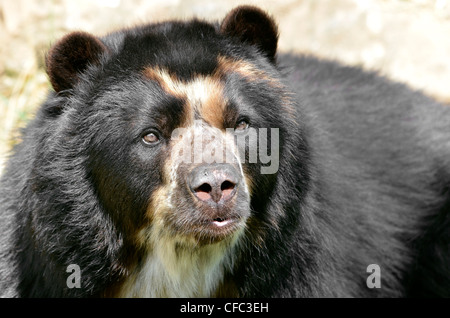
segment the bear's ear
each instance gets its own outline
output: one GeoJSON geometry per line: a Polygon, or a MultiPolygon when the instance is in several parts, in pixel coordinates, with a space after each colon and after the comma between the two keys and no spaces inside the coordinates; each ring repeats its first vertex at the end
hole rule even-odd
{"type": "Polygon", "coordinates": [[[244,5],[237,7],[228,13],[222,22],[220,29],[222,33],[230,36],[239,38],[242,41],[258,47],[272,62],[274,61],[277,48],[278,34],[277,26],[274,20],[263,11],[257,7],[244,5]]]}
{"type": "Polygon", "coordinates": [[[72,88],[77,82],[81,73],[91,64],[99,63],[101,54],[107,50],[106,46],[98,39],[94,36],[84,32],[74,32],[67,35],[57,42],[49,51],[46,57],[46,70],[54,90],[58,92],[72,88]]]}

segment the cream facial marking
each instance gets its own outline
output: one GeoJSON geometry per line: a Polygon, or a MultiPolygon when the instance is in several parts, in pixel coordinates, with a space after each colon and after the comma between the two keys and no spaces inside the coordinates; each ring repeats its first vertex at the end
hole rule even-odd
{"type": "Polygon", "coordinates": [[[190,126],[193,122],[197,112],[202,119],[212,126],[223,129],[223,114],[225,110],[226,100],[223,93],[223,85],[218,77],[210,76],[196,76],[193,80],[186,82],[181,81],[177,78],[173,76],[166,70],[158,67],[154,68],[146,68],[144,71],[144,76],[149,79],[156,81],[165,92],[179,98],[186,100],[186,121],[183,126],[190,126]]]}
{"type": "Polygon", "coordinates": [[[194,118],[194,114],[197,113],[209,124],[220,129],[224,129],[223,122],[225,108],[227,101],[224,95],[224,88],[223,80],[226,75],[232,73],[237,73],[248,81],[263,82],[274,88],[283,89],[283,84],[277,79],[272,77],[264,71],[260,70],[251,64],[241,60],[237,60],[222,56],[218,56],[216,69],[210,76],[201,75],[195,76],[191,81],[182,81],[165,69],[158,67],[148,67],[144,69],[143,74],[146,78],[158,83],[165,92],[179,98],[187,100],[187,113],[185,126],[191,125],[194,118]]]}

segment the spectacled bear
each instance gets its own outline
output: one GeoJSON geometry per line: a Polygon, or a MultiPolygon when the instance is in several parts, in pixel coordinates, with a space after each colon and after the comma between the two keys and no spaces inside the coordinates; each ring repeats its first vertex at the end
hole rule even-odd
{"type": "Polygon", "coordinates": [[[229,12],[219,24],[196,19],[147,24],[114,32],[100,38],[84,32],[72,32],[53,45],[46,57],[46,68],[53,90],[22,133],[21,141],[14,149],[0,183],[0,293],[5,297],[421,297],[450,297],[450,109],[419,92],[371,72],[308,56],[277,54],[278,30],[273,18],[257,7],[241,6],[229,12]]]}

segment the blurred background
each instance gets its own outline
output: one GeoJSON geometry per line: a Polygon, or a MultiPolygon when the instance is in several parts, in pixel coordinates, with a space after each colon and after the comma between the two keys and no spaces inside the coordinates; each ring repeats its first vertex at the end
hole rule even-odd
{"type": "Polygon", "coordinates": [[[50,45],[67,32],[75,30],[82,30],[101,35],[122,27],[174,18],[187,20],[193,16],[210,20],[220,20],[232,8],[240,4],[255,4],[270,12],[279,23],[280,36],[279,50],[313,54],[323,57],[338,60],[343,63],[378,70],[382,74],[421,90],[443,102],[450,103],[450,0],[264,0],[258,1],[214,0],[0,0],[0,174],[9,150],[19,137],[18,128],[23,127],[44,99],[50,87],[44,69],[44,56],[50,45]]]}

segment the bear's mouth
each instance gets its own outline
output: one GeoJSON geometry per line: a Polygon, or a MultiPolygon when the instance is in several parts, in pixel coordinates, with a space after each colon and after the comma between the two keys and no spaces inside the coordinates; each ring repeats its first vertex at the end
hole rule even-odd
{"type": "Polygon", "coordinates": [[[212,231],[217,231],[218,233],[227,230],[233,230],[239,227],[239,224],[241,220],[241,218],[237,217],[233,217],[229,216],[231,217],[216,217],[212,219],[208,219],[203,222],[202,222],[201,226],[206,227],[212,229],[212,231]]]}
{"type": "Polygon", "coordinates": [[[243,228],[245,221],[242,217],[234,216],[222,216],[203,220],[197,223],[192,229],[197,242],[202,245],[207,244],[211,244],[216,243],[234,235],[236,233],[243,228]]]}
{"type": "Polygon", "coordinates": [[[212,220],[213,227],[214,226],[216,226],[220,228],[227,226],[236,221],[233,219],[221,218],[219,217],[212,220]]]}

